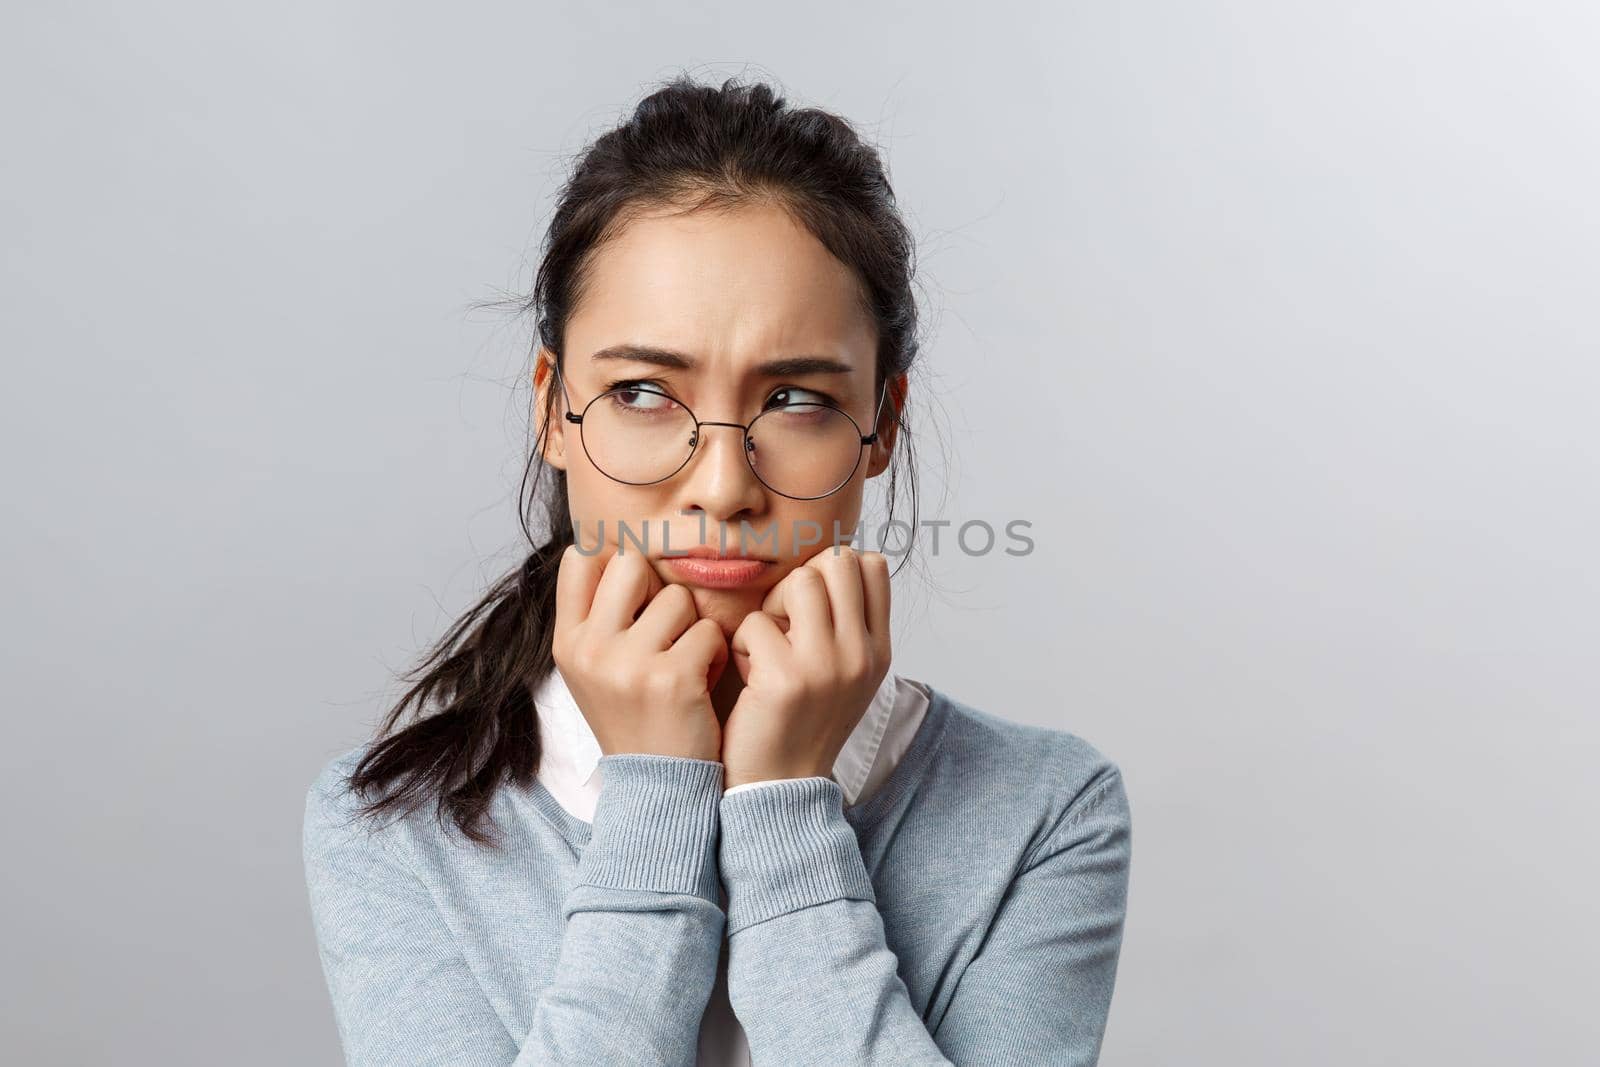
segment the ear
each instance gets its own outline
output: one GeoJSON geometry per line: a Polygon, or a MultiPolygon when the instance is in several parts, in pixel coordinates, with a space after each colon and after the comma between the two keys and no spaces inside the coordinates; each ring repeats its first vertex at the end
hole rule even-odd
{"type": "Polygon", "coordinates": [[[866,477],[875,477],[888,468],[895,446],[898,427],[898,414],[903,408],[908,387],[908,375],[902,372],[887,382],[887,392],[877,426],[878,438],[870,447],[866,477]]]}
{"type": "Polygon", "coordinates": [[[567,421],[564,415],[566,409],[563,396],[553,372],[555,356],[546,348],[541,345],[536,356],[532,379],[534,393],[533,410],[536,442],[543,427],[548,403],[553,392],[554,408],[550,412],[548,436],[544,443],[543,460],[557,469],[566,470],[565,446],[567,421]]]}

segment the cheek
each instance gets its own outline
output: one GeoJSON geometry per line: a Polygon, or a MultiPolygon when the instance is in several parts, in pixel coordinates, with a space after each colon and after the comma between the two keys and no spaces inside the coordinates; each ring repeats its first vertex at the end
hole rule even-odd
{"type": "Polygon", "coordinates": [[[860,515],[860,492],[848,487],[833,496],[822,501],[809,502],[809,506],[795,508],[784,513],[779,523],[780,558],[785,558],[791,566],[797,566],[835,543],[848,543],[855,539],[860,515]]]}
{"type": "Polygon", "coordinates": [[[625,525],[630,534],[629,549],[633,549],[635,541],[646,541],[652,552],[660,544],[669,522],[661,517],[665,507],[654,494],[640,487],[632,487],[618,483],[590,468],[569,470],[567,481],[569,513],[574,523],[591,534],[603,528],[605,541],[614,544],[618,542],[621,530],[625,525]]]}
{"type": "MultiPolygon", "coordinates": [[[[585,543],[592,545],[598,540],[601,532],[600,519],[605,515],[607,510],[603,501],[597,498],[602,491],[586,476],[585,472],[569,470],[567,478],[568,512],[579,538],[585,543]]],[[[614,540],[613,522],[608,521],[604,523],[604,540],[614,540]]]]}

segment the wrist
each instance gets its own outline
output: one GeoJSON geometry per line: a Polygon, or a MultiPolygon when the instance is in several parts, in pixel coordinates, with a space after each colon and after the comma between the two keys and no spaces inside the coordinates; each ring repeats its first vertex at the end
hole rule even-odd
{"type": "Polygon", "coordinates": [[[831,769],[827,771],[812,769],[797,769],[793,771],[777,772],[778,771],[741,774],[725,771],[723,786],[725,790],[734,788],[738,786],[766,782],[817,777],[831,779],[831,769]]]}

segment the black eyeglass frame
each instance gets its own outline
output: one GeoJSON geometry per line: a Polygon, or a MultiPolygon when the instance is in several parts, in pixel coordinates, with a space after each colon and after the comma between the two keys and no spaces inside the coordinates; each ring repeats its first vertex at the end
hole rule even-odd
{"type": "MultiPolygon", "coordinates": [[[[663,393],[658,393],[682,407],[689,415],[695,426],[687,456],[679,466],[663,477],[647,482],[631,482],[618,478],[603,469],[589,452],[582,430],[584,417],[591,406],[607,396],[621,392],[653,391],[621,386],[602,392],[588,402],[582,412],[573,413],[558,360],[553,363],[567,409],[564,414],[567,421],[578,425],[585,454],[595,468],[612,480],[624,485],[643,486],[658,484],[678,475],[697,454],[702,426],[725,426],[741,429],[744,440],[744,454],[753,475],[769,490],[785,498],[804,501],[822,499],[832,495],[847,485],[858,469],[866,446],[878,441],[879,433],[861,434],[859,425],[850,414],[834,404],[808,402],[797,406],[820,407],[834,410],[847,419],[861,440],[856,460],[851,470],[832,490],[813,496],[795,496],[783,492],[767,483],[756,468],[751,456],[754,446],[751,436],[751,427],[765,415],[783,408],[769,409],[759,413],[748,423],[704,421],[698,419],[688,405],[663,393]]],[[[874,424],[881,418],[888,382],[886,378],[881,393],[874,424]]]]}

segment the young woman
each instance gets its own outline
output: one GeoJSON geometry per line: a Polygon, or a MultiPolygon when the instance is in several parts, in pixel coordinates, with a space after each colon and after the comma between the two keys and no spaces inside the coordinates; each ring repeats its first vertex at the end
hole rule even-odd
{"type": "Polygon", "coordinates": [[[1078,736],[1001,719],[890,670],[890,573],[883,554],[852,547],[867,479],[891,472],[897,445],[908,448],[905,400],[916,348],[911,243],[878,157],[835,115],[789,108],[766,85],[706,87],[681,79],[652,94],[579,160],[554,215],[530,304],[537,316],[533,501],[543,500],[548,537],[438,644],[373,740],[329,762],[307,795],[304,852],[315,929],[347,1061],[355,1065],[732,1064],[1092,1064],[1097,1060],[1120,952],[1131,849],[1130,813],[1118,767],[1078,736]]]}

